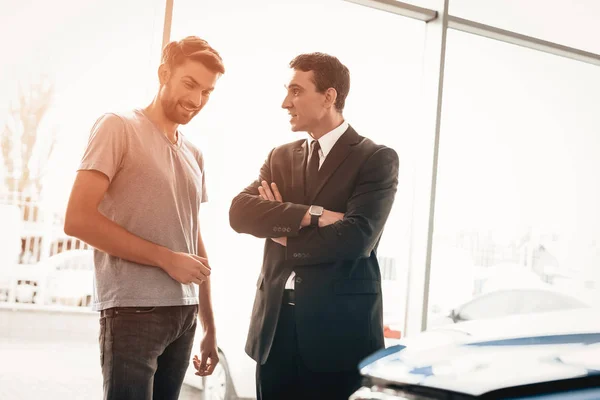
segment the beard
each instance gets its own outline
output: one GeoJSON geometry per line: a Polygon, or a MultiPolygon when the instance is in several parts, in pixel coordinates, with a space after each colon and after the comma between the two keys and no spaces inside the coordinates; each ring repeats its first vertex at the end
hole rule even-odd
{"type": "Polygon", "coordinates": [[[173,100],[167,99],[163,97],[161,100],[161,104],[164,111],[165,116],[172,122],[180,125],[184,125],[188,123],[198,114],[200,110],[197,110],[193,112],[189,112],[182,108],[179,104],[179,100],[173,100]]]}
{"type": "Polygon", "coordinates": [[[185,125],[191,121],[199,112],[202,107],[194,111],[188,111],[181,106],[181,104],[185,105],[188,109],[193,107],[193,105],[187,102],[172,96],[168,87],[163,87],[160,93],[160,102],[165,115],[169,121],[181,125],[185,125]]]}

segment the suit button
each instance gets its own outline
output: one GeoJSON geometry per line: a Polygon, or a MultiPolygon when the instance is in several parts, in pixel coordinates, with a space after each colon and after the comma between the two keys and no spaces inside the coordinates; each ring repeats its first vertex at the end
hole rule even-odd
{"type": "Polygon", "coordinates": [[[302,283],[302,278],[298,277],[295,278],[295,283],[299,283],[298,284],[302,283]]]}

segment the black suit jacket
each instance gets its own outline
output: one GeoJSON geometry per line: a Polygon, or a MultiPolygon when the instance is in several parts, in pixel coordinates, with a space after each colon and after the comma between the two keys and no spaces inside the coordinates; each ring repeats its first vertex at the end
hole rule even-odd
{"type": "Polygon", "coordinates": [[[394,199],[397,188],[399,161],[395,151],[358,135],[351,126],[336,143],[320,168],[317,189],[312,196],[305,198],[304,190],[306,165],[309,148],[306,139],[286,144],[272,150],[261,169],[259,178],[233,199],[230,209],[230,224],[235,231],[263,238],[287,236],[287,248],[269,239],[265,241],[262,270],[258,280],[254,306],[245,351],[256,361],[264,365],[270,352],[279,315],[285,283],[292,271],[296,273],[295,283],[296,299],[295,313],[299,348],[303,361],[314,371],[341,371],[355,369],[361,359],[384,346],[382,314],[381,279],[376,250],[394,199]],[[300,229],[300,222],[311,204],[345,214],[343,220],[323,228],[307,227],[300,229]],[[261,200],[257,189],[262,180],[276,183],[282,195],[283,203],[261,200]]]}

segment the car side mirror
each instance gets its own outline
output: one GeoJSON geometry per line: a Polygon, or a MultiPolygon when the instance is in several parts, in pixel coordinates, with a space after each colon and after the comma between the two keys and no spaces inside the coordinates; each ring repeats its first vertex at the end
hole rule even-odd
{"type": "Polygon", "coordinates": [[[452,321],[456,323],[457,322],[460,320],[459,313],[456,309],[453,309],[450,311],[449,318],[453,320],[452,321]]]}

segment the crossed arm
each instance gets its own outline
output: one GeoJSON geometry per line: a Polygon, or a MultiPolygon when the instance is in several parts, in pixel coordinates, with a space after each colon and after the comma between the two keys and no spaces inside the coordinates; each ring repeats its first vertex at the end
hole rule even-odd
{"type": "MultiPolygon", "coordinates": [[[[283,225],[290,228],[283,234],[288,237],[298,235],[301,228],[307,227],[310,223],[309,206],[283,201],[280,194],[278,202],[269,186],[273,184],[272,172],[270,167],[272,151],[262,167],[258,179],[246,188],[237,196],[233,199],[230,209],[230,225],[237,233],[247,233],[259,238],[281,237],[282,233],[272,228],[283,225]]],[[[323,222],[337,218],[328,210],[324,210],[325,218],[321,217],[323,222]]]]}
{"type": "MultiPolygon", "coordinates": [[[[272,182],[270,186],[266,181],[262,181],[260,186],[258,188],[259,195],[262,200],[275,201],[280,203],[284,202],[275,182],[272,182]]],[[[318,221],[318,226],[321,227],[327,226],[343,219],[344,214],[342,213],[326,210],[325,209],[318,221]]],[[[307,210],[300,224],[301,229],[302,228],[310,225],[311,219],[308,210],[307,210]]],[[[287,246],[287,239],[286,235],[281,237],[273,238],[270,239],[283,246],[287,246]]]]}
{"type": "Polygon", "coordinates": [[[399,164],[398,156],[394,150],[389,148],[381,148],[372,154],[362,167],[352,194],[348,200],[345,214],[340,218],[329,211],[319,227],[306,227],[308,206],[283,201],[276,186],[271,185],[270,155],[261,169],[260,178],[234,198],[230,210],[230,224],[238,233],[248,233],[258,237],[268,237],[281,244],[286,246],[286,259],[294,261],[294,265],[306,265],[369,257],[380,237],[391,209],[397,188],[399,164]],[[288,225],[291,229],[285,233],[285,239],[280,238],[281,232],[273,232],[272,225],[288,225]]]}

